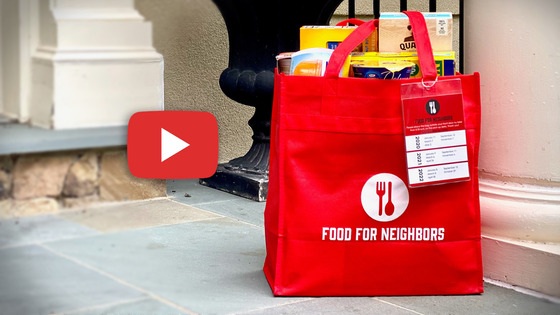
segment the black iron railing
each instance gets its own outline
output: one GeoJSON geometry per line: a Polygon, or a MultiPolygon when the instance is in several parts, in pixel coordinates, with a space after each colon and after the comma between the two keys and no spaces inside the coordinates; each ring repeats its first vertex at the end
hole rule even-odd
{"type": "MultiPolygon", "coordinates": [[[[459,61],[459,72],[463,74],[464,64],[464,35],[463,37],[464,21],[463,11],[464,5],[464,0],[459,0],[459,49],[458,53],[459,61]]],[[[355,9],[355,0],[348,0],[348,18],[356,18],[355,9]]],[[[373,0],[373,15],[375,19],[379,18],[380,14],[380,0],[373,0]]],[[[429,0],[429,12],[437,12],[437,0],[429,0]]],[[[404,11],[408,10],[408,5],[407,0],[400,0],[400,11],[404,11]]]]}

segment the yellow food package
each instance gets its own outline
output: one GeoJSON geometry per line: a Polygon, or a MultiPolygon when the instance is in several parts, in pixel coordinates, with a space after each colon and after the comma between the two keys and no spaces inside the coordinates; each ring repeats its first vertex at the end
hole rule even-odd
{"type": "MultiPolygon", "coordinates": [[[[366,53],[352,53],[350,64],[360,63],[366,61],[402,61],[411,62],[415,64],[410,75],[410,78],[417,78],[422,77],[417,52],[389,53],[370,52],[366,53]]],[[[449,51],[447,52],[434,52],[434,58],[438,76],[447,76],[455,74],[455,51],[449,51]]]]}
{"type": "MultiPolygon", "coordinates": [[[[300,28],[300,50],[311,48],[321,48],[336,49],[339,43],[343,41],[349,34],[357,28],[356,26],[304,26],[300,28]]],[[[356,49],[357,52],[368,52],[377,51],[377,35],[375,31],[360,45],[356,49]]]]}

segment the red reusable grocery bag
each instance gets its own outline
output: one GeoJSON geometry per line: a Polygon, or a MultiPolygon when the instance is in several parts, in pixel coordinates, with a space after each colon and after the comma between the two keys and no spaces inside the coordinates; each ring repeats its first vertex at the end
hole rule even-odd
{"type": "Polygon", "coordinates": [[[410,18],[424,79],[387,80],[337,77],[347,55],[375,29],[374,21],[363,23],[333,52],[324,77],[293,76],[276,73],[273,106],[268,197],[265,213],[266,258],[264,272],[274,294],[284,296],[346,296],[464,294],[483,292],[478,178],[478,160],[480,129],[480,113],[479,74],[437,77],[437,83],[452,79],[461,79],[470,180],[461,182],[412,188],[408,187],[401,93],[401,84],[436,80],[436,70],[423,16],[417,12],[405,12],[410,18]],[[384,216],[366,212],[365,207],[367,203],[386,212],[384,216]],[[379,196],[393,190],[392,206],[379,196]]]}

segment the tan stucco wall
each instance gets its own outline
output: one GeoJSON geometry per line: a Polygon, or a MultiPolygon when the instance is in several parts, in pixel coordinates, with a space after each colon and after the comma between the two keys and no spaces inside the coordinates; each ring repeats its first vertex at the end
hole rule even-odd
{"type": "Polygon", "coordinates": [[[247,124],[255,109],[235,102],[224,96],[219,86],[219,76],[228,64],[228,38],[226,26],[218,10],[211,0],[135,0],[136,7],[141,14],[153,24],[153,41],[155,49],[164,56],[165,104],[165,110],[187,110],[212,112],[218,120],[220,140],[220,162],[224,162],[236,157],[244,155],[250,147],[252,131],[247,124]]]}

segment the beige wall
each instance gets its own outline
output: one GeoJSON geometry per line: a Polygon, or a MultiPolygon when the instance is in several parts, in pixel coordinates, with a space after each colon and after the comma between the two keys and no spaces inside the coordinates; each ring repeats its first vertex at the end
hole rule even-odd
{"type": "Polygon", "coordinates": [[[220,73],[228,66],[228,38],[225,24],[216,6],[209,0],[135,0],[136,8],[148,20],[152,22],[154,46],[164,57],[165,105],[165,110],[181,110],[208,111],[215,115],[218,121],[220,138],[220,163],[245,154],[250,147],[252,131],[247,124],[255,109],[235,102],[224,96],[219,86],[220,73]]]}
{"type": "Polygon", "coordinates": [[[544,293],[551,296],[560,297],[560,194],[560,140],[557,136],[560,132],[560,76],[558,72],[558,49],[560,42],[559,36],[548,36],[549,30],[557,30],[560,26],[560,21],[557,16],[560,6],[560,2],[545,0],[525,1],[521,0],[465,1],[465,62],[466,72],[480,71],[481,81],[482,118],[479,173],[484,273],[486,277],[544,293]]]}

